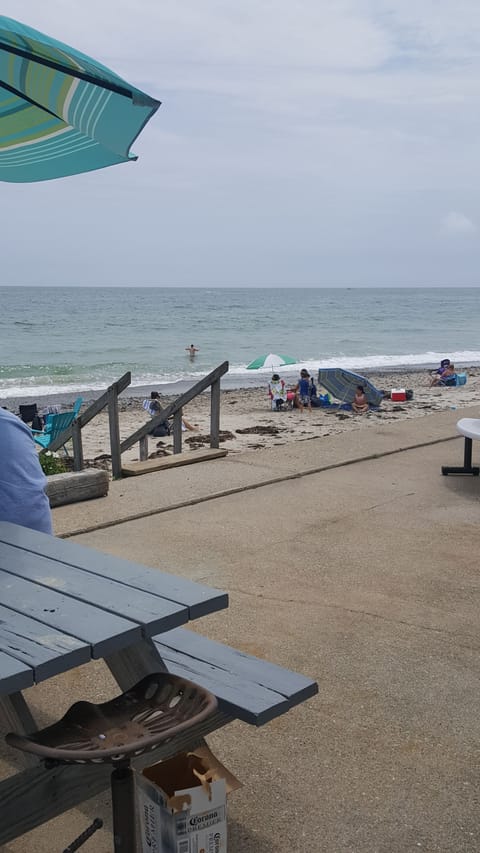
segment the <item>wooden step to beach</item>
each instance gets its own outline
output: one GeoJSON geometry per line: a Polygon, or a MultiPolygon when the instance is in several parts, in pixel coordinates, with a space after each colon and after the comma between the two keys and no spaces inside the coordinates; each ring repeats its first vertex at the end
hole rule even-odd
{"type": "Polygon", "coordinates": [[[167,456],[150,459],[143,461],[129,462],[122,463],[122,476],[135,476],[156,471],[165,469],[223,457],[227,455],[227,449],[218,449],[207,448],[198,450],[183,452],[167,456]]]}

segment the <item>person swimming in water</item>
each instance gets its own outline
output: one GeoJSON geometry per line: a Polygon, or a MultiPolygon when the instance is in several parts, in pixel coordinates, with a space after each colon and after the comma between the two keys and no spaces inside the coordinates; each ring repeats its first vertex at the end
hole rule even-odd
{"type": "Polygon", "coordinates": [[[189,353],[190,359],[193,359],[198,351],[198,347],[197,349],[192,343],[190,346],[185,348],[188,353],[189,353]]]}

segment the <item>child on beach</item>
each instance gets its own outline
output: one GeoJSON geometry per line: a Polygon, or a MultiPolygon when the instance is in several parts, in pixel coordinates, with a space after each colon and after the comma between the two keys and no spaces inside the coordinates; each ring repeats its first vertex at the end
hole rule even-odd
{"type": "Polygon", "coordinates": [[[268,391],[271,401],[271,405],[272,411],[279,411],[283,409],[287,402],[287,393],[284,380],[277,374],[273,374],[270,383],[269,381],[268,391]]]}
{"type": "Polygon", "coordinates": [[[365,394],[364,387],[361,385],[357,386],[357,387],[354,399],[352,402],[352,408],[353,412],[358,414],[362,414],[368,411],[369,405],[365,394]]]}
{"type": "Polygon", "coordinates": [[[300,378],[295,388],[295,404],[302,412],[306,405],[311,413],[312,406],[310,388],[310,375],[306,369],[302,369],[300,373],[300,378]]]}

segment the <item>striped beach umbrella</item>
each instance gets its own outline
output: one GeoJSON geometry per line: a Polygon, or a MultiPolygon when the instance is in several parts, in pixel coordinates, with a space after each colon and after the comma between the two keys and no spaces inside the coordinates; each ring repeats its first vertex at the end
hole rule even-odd
{"type": "Polygon", "coordinates": [[[318,372],[318,384],[321,385],[337,399],[343,402],[352,402],[355,396],[356,389],[359,385],[363,386],[367,400],[372,405],[379,406],[384,396],[384,392],[378,389],[370,382],[362,376],[341,368],[320,368],[318,372]]]}
{"type": "Polygon", "coordinates": [[[11,182],[25,182],[42,181],[90,171],[137,159],[130,151],[130,147],[144,126],[159,107],[160,103],[128,83],[104,66],[76,50],[25,25],[0,15],[0,180],[11,182]]]}
{"type": "Polygon", "coordinates": [[[297,364],[297,359],[287,355],[283,355],[270,353],[265,355],[260,356],[247,365],[247,369],[251,370],[264,368],[267,369],[275,370],[282,366],[297,364]]]}

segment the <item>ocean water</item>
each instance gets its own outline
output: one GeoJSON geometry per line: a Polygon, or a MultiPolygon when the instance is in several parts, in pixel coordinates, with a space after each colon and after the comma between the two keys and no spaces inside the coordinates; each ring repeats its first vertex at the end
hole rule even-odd
{"type": "MultiPolygon", "coordinates": [[[[275,289],[231,288],[86,288],[2,287],[0,291],[0,399],[40,396],[104,389],[129,369],[132,373],[132,387],[164,386],[165,393],[183,389],[227,359],[231,366],[222,384],[224,388],[264,384],[270,371],[247,371],[245,365],[261,354],[271,352],[287,354],[314,372],[318,367],[341,366],[360,372],[373,369],[432,366],[445,356],[460,364],[480,364],[480,289],[470,288],[275,289]],[[185,349],[191,342],[200,350],[192,362],[185,349]]],[[[297,374],[297,367],[283,370],[285,377],[297,374]]]]}

